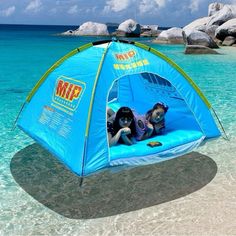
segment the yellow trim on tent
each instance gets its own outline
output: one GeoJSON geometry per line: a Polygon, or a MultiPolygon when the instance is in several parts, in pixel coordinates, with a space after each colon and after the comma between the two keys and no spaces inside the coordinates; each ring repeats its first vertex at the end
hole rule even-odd
{"type": "Polygon", "coordinates": [[[155,49],[143,44],[138,42],[134,42],[134,45],[141,48],[151,52],[152,53],[158,56],[167,62],[177,70],[191,85],[201,98],[209,109],[211,108],[211,105],[207,99],[201,91],[200,89],[195,83],[177,64],[160,52],[155,49]]]}
{"type": "Polygon", "coordinates": [[[103,54],[100,62],[96,76],[93,87],[91,100],[90,101],[88,116],[86,128],[85,137],[89,136],[88,135],[90,124],[92,108],[94,100],[95,93],[98,80],[98,78],[99,78],[103,63],[108,50],[109,44],[108,45],[103,54]]]}
{"type": "Polygon", "coordinates": [[[30,101],[35,93],[48,76],[48,75],[60,65],[67,59],[72,56],[94,45],[91,42],[73,50],[60,59],[47,70],[46,72],[37,83],[33,89],[31,91],[27,97],[26,100],[28,102],[30,101]]]}
{"type": "MultiPolygon", "coordinates": [[[[167,62],[177,70],[191,85],[199,95],[204,102],[207,106],[209,108],[211,108],[211,105],[207,99],[196,84],[195,83],[179,66],[166,56],[155,49],[143,44],[138,42],[134,42],[134,45],[150,52],[158,56],[167,62]]],[[[26,100],[28,102],[30,101],[35,93],[50,73],[67,59],[77,53],[87,49],[88,48],[93,46],[93,43],[89,43],[73,50],[60,59],[50,68],[46,71],[46,72],[37,83],[33,89],[31,91],[27,97],[26,100]]]]}

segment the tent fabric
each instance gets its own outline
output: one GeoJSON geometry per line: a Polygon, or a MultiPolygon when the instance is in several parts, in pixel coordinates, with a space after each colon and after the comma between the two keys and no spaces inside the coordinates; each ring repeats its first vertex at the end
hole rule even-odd
{"type": "Polygon", "coordinates": [[[30,101],[26,106],[18,123],[21,128],[35,139],[41,143],[54,154],[58,157],[69,167],[76,173],[82,173],[82,165],[77,163],[82,163],[82,159],[84,154],[85,133],[87,121],[90,98],[92,95],[93,86],[99,64],[102,57],[103,49],[99,48],[91,47],[85,51],[78,53],[66,60],[58,67],[49,74],[47,78],[34,95],[30,101]],[[66,100],[66,92],[64,92],[63,88],[59,91],[61,96],[57,96],[57,87],[59,81],[64,81],[64,84],[68,82],[68,90],[71,83],[82,87],[82,93],[80,94],[80,98],[70,100],[70,96],[66,100]],[[88,99],[80,99],[85,97],[88,99]]]}
{"type": "Polygon", "coordinates": [[[121,165],[118,154],[110,154],[116,149],[130,150],[136,146],[140,145],[147,148],[143,152],[138,148],[126,155],[127,159],[122,165],[146,164],[160,161],[152,157],[162,152],[162,160],[182,154],[190,151],[201,143],[203,139],[218,137],[220,133],[210,112],[210,104],[192,80],[173,62],[165,56],[157,51],[139,43],[131,43],[115,41],[101,42],[96,42],[75,50],[59,61],[49,69],[29,95],[25,106],[18,121],[18,126],[49,150],[74,172],[80,176],[85,176],[99,170],[116,164],[121,165]],[[177,143],[172,142],[171,133],[167,130],[165,142],[161,150],[148,151],[146,144],[134,144],[132,148],[122,145],[109,148],[107,137],[106,119],[106,110],[108,103],[109,92],[117,82],[117,97],[112,106],[118,108],[124,105],[129,106],[142,114],[152,107],[155,102],[162,100],[170,107],[168,116],[170,121],[182,116],[185,120],[186,127],[195,127],[192,131],[185,129],[181,132],[177,124],[174,128],[179,136],[191,137],[177,143]],[[142,162],[133,161],[135,157],[142,158],[142,162]]]}

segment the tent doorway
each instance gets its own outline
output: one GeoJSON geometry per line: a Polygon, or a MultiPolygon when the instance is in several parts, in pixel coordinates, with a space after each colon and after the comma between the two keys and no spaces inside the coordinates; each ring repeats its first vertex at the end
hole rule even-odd
{"type": "Polygon", "coordinates": [[[165,131],[160,135],[154,136],[146,140],[140,141],[130,146],[118,144],[109,148],[110,165],[116,165],[127,164],[134,165],[134,163],[146,159],[150,159],[155,154],[159,158],[172,156],[176,149],[183,149],[186,153],[186,150],[194,145],[198,145],[204,139],[204,135],[196,119],[181,95],[171,83],[167,79],[163,78],[156,74],[145,72],[143,73],[127,75],[120,78],[115,81],[109,92],[107,106],[116,112],[121,106],[126,106],[132,109],[137,114],[144,114],[153,107],[153,105],[159,101],[163,102],[169,106],[169,110],[166,114],[165,121],[165,131]],[[162,143],[162,146],[152,148],[147,145],[150,141],[158,141],[162,143]]]}

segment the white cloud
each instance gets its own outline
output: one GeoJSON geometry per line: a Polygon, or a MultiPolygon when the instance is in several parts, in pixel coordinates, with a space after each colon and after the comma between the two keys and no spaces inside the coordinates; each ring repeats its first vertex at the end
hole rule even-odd
{"type": "Polygon", "coordinates": [[[112,11],[115,12],[119,12],[128,8],[133,1],[134,0],[110,0],[106,1],[106,4],[104,8],[104,12],[108,13],[112,11]]]}
{"type": "Polygon", "coordinates": [[[73,5],[75,6],[71,6],[67,12],[69,14],[74,14],[78,13],[78,5],[73,5]]]}
{"type": "Polygon", "coordinates": [[[85,12],[88,13],[95,13],[97,9],[96,5],[95,7],[91,8],[87,8],[85,12]]]}
{"type": "Polygon", "coordinates": [[[141,3],[139,5],[139,10],[140,14],[144,14],[148,13],[149,14],[156,13],[158,9],[164,7],[166,3],[166,1],[164,0],[141,0],[141,3]]]}
{"type": "Polygon", "coordinates": [[[27,6],[25,10],[27,12],[31,12],[35,13],[39,12],[42,8],[42,4],[41,0],[34,0],[30,2],[27,6]]]}
{"type": "Polygon", "coordinates": [[[167,1],[165,0],[155,0],[155,1],[160,8],[165,7],[167,1]]]}
{"type": "Polygon", "coordinates": [[[0,16],[7,17],[11,16],[13,13],[14,15],[14,13],[16,9],[16,7],[14,6],[12,6],[8,8],[0,11],[0,16]]]}
{"type": "Polygon", "coordinates": [[[188,7],[191,11],[191,13],[197,12],[199,9],[199,7],[201,0],[191,0],[189,6],[188,7]]]}
{"type": "Polygon", "coordinates": [[[156,13],[159,8],[165,7],[167,1],[172,1],[170,0],[137,0],[139,1],[133,0],[107,0],[106,3],[105,8],[104,6],[103,12],[107,13],[114,12],[119,12],[124,10],[128,10],[134,11],[138,10],[140,14],[151,13],[156,13]]]}

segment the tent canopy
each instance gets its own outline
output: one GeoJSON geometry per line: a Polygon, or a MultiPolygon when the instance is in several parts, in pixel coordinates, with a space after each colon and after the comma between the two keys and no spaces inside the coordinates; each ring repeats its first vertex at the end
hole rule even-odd
{"type": "Polygon", "coordinates": [[[186,73],[167,57],[156,50],[145,45],[136,42],[118,41],[107,40],[88,44],[74,50],[54,64],[41,78],[29,95],[18,122],[19,127],[50,151],[79,176],[85,176],[104,168],[112,166],[140,165],[154,163],[176,157],[190,151],[204,140],[211,138],[218,137],[220,133],[210,112],[211,106],[204,95],[186,73]],[[143,114],[153,106],[157,101],[165,102],[169,107],[166,119],[166,131],[163,135],[151,138],[156,141],[157,137],[164,144],[159,148],[151,148],[146,145],[149,140],[141,141],[129,147],[122,145],[109,148],[107,136],[106,118],[106,109],[108,105],[116,110],[121,106],[128,106],[137,112],[143,114]],[[117,89],[115,98],[109,102],[109,95],[113,90],[115,84],[117,89]]]}

